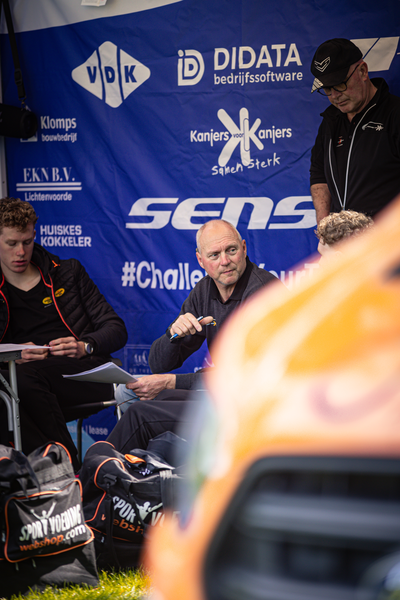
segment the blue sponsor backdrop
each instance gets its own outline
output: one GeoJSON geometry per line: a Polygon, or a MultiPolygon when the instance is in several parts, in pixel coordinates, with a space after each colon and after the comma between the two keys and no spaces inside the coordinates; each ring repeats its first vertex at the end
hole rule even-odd
{"type": "MultiPolygon", "coordinates": [[[[132,9],[117,15],[118,7],[89,9],[75,7],[79,17],[61,25],[48,11],[46,26],[26,25],[28,2],[15,1],[15,25],[29,107],[39,116],[40,129],[33,140],[6,139],[6,151],[9,194],[31,201],[38,214],[37,241],[61,257],[77,257],[126,323],[129,333],[129,345],[118,354],[130,372],[147,372],[148,348],[177,314],[186,295],[203,274],[195,258],[195,230],[207,219],[223,217],[234,223],[248,243],[250,259],[276,273],[290,287],[313,271],[306,258],[316,250],[315,222],[308,182],[310,152],[327,99],[310,92],[312,80],[308,65],[318,44],[334,36],[357,40],[367,57],[373,75],[384,76],[394,93],[400,94],[400,13],[398,0],[347,2],[281,0],[278,4],[261,0],[182,0],[145,11],[133,0],[132,9]]],[[[8,39],[1,35],[3,102],[18,105],[8,39]]],[[[190,360],[182,371],[201,367],[206,349],[190,360]]],[[[46,10],[45,2],[37,4],[35,11],[46,10]]]]}

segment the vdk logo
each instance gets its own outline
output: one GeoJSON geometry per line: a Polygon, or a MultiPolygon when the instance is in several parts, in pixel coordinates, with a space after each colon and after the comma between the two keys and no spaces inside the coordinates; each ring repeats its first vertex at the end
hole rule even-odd
{"type": "Polygon", "coordinates": [[[192,49],[183,51],[179,50],[178,54],[180,57],[178,60],[178,86],[184,86],[195,85],[202,79],[205,70],[203,57],[202,57],[201,53],[192,49]]]}
{"type": "Polygon", "coordinates": [[[84,63],[72,71],[72,79],[88,91],[114,108],[118,108],[128,96],[150,77],[150,69],[126,53],[111,42],[104,42],[84,63]]]}
{"type": "Polygon", "coordinates": [[[240,144],[240,153],[242,162],[244,166],[249,166],[251,162],[250,147],[250,141],[252,141],[260,151],[265,147],[256,135],[256,132],[261,123],[261,119],[257,118],[251,128],[249,124],[249,114],[248,109],[244,107],[240,109],[239,115],[240,123],[238,127],[224,109],[220,109],[217,114],[218,117],[231,135],[230,139],[226,143],[219,157],[218,162],[219,166],[224,167],[230,159],[235,148],[240,144]]]}

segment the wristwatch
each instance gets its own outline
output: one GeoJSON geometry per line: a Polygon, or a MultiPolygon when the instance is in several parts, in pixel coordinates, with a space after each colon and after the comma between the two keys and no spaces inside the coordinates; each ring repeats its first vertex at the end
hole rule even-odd
{"type": "Polygon", "coordinates": [[[89,342],[84,342],[84,347],[86,354],[90,355],[93,354],[94,350],[93,345],[89,342]]]}

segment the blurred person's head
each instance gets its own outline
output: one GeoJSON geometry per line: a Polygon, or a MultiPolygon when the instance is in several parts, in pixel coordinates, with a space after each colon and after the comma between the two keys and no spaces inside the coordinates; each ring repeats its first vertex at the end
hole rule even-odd
{"type": "Polygon", "coordinates": [[[331,213],[320,221],[315,232],[319,240],[318,251],[322,258],[326,258],[329,256],[340,253],[335,247],[337,243],[342,241],[347,238],[359,235],[373,226],[373,220],[365,214],[349,210],[336,213],[331,213]]]}

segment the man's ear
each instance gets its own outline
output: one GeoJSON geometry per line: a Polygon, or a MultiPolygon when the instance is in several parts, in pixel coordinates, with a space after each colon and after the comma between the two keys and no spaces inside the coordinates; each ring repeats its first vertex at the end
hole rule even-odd
{"type": "Polygon", "coordinates": [[[243,244],[243,248],[245,256],[247,256],[247,250],[246,241],[244,240],[242,240],[243,244]]]}
{"type": "Polygon", "coordinates": [[[366,62],[362,62],[359,69],[361,77],[363,77],[365,80],[368,76],[368,66],[366,62]]]}
{"type": "Polygon", "coordinates": [[[198,262],[202,269],[203,268],[205,270],[202,262],[200,253],[196,250],[196,255],[198,262]]]}

